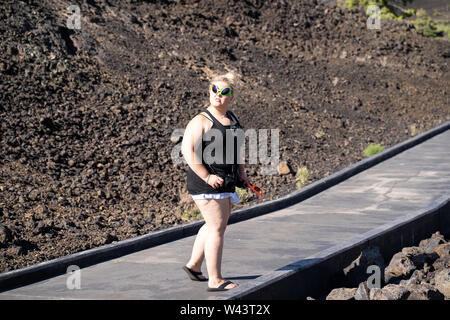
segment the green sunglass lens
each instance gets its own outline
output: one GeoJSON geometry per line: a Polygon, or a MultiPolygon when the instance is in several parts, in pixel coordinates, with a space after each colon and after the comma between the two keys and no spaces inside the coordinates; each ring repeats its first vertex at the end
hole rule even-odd
{"type": "Polygon", "coordinates": [[[231,92],[230,88],[226,88],[222,90],[221,93],[223,96],[227,95],[231,92]]]}

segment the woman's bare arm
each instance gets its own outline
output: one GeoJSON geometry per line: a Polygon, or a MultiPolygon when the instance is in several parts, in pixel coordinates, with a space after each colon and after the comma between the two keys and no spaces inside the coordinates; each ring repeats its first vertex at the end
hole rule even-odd
{"type": "MultiPolygon", "coordinates": [[[[202,144],[203,126],[203,121],[201,116],[196,116],[189,122],[185,130],[182,143],[181,150],[184,157],[187,163],[192,170],[201,178],[206,182],[209,175],[209,173],[205,167],[202,163],[201,159],[195,154],[194,150],[195,144],[202,144]]],[[[201,152],[201,145],[199,145],[199,149],[201,152]]]]}

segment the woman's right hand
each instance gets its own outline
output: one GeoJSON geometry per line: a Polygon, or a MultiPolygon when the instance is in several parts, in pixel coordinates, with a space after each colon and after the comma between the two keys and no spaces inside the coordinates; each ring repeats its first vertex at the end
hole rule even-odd
{"type": "Polygon", "coordinates": [[[219,187],[223,184],[223,179],[219,176],[212,174],[210,174],[209,177],[206,178],[205,181],[209,185],[215,189],[219,187]]]}

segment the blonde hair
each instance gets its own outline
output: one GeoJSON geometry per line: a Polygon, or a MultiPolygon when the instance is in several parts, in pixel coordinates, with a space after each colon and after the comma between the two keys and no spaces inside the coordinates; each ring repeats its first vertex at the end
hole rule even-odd
{"type": "Polygon", "coordinates": [[[233,72],[228,72],[225,74],[219,74],[213,75],[210,82],[221,81],[223,81],[229,83],[233,89],[235,84],[236,76],[233,72]]]}
{"type": "Polygon", "coordinates": [[[240,84],[241,82],[239,74],[234,71],[229,71],[228,69],[226,73],[219,73],[213,72],[212,73],[212,69],[207,71],[211,71],[208,75],[208,77],[210,80],[210,86],[213,82],[218,81],[222,81],[226,82],[230,85],[232,89],[233,95],[234,97],[240,90],[240,84]]]}

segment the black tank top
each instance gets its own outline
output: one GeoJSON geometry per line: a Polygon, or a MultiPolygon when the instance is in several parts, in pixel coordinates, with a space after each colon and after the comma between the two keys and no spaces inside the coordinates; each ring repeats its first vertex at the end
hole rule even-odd
{"type": "MultiPolygon", "coordinates": [[[[205,149],[209,144],[214,143],[215,139],[213,137],[211,141],[203,140],[204,134],[202,137],[202,163],[210,174],[215,174],[221,176],[225,174],[231,174],[233,169],[233,163],[226,163],[225,159],[226,155],[226,147],[227,137],[226,130],[233,128],[243,128],[235,116],[231,111],[227,111],[226,115],[230,120],[231,124],[224,126],[206,109],[205,111],[210,117],[213,122],[211,129],[219,129],[222,135],[224,161],[221,163],[216,163],[206,164],[204,158],[203,153],[205,149]]],[[[215,189],[208,184],[201,178],[189,167],[187,173],[187,187],[189,194],[207,194],[229,192],[235,192],[235,185],[226,188],[222,186],[216,189],[215,189]]],[[[233,153],[237,155],[238,144],[235,140],[233,153]]],[[[236,159],[233,156],[232,159],[236,159]]]]}

